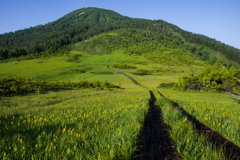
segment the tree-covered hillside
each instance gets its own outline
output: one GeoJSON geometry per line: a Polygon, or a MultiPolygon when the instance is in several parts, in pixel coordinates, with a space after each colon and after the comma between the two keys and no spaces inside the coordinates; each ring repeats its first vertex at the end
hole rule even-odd
{"type": "Polygon", "coordinates": [[[97,54],[101,55],[110,53],[115,50],[123,50],[124,53],[130,55],[144,56],[151,61],[161,64],[172,65],[189,65],[191,64],[202,65],[203,63],[196,55],[192,54],[190,50],[186,47],[182,41],[176,37],[172,39],[170,36],[166,36],[162,33],[156,32],[151,30],[133,29],[121,29],[116,31],[107,33],[100,34],[99,36],[81,42],[74,45],[72,49],[86,52],[90,54],[97,54]]]}
{"type": "Polygon", "coordinates": [[[11,59],[11,58],[24,56],[26,59],[59,53],[67,50],[68,45],[84,40],[88,39],[93,36],[107,31],[122,29],[136,29],[145,31],[147,30],[152,33],[146,36],[156,38],[162,41],[165,39],[171,39],[176,45],[183,44],[185,48],[204,60],[209,60],[207,53],[203,52],[204,47],[207,47],[213,50],[221,52],[224,55],[230,60],[240,63],[240,50],[210,38],[202,35],[195,34],[185,31],[174,25],[161,20],[151,20],[131,18],[121,15],[113,11],[103,9],[88,7],[90,8],[84,8],[74,11],[55,21],[47,24],[13,32],[7,33],[0,35],[0,59],[3,60],[11,59]]]}

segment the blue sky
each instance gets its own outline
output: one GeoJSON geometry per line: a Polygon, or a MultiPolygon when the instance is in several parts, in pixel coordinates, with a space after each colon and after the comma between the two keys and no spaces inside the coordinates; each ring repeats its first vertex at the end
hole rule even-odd
{"type": "Polygon", "coordinates": [[[7,32],[19,30],[54,21],[68,13],[84,7],[96,7],[113,10],[125,16],[128,16],[134,18],[157,19],[161,19],[176,25],[185,30],[195,33],[202,34],[220,41],[224,43],[240,49],[240,0],[143,0],[123,0],[119,1],[109,0],[43,0],[39,1],[35,0],[1,0],[0,13],[0,35],[7,32]]]}

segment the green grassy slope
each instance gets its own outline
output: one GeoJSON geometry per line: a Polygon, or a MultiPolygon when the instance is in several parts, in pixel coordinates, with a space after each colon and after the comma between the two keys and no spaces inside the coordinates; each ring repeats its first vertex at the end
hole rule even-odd
{"type": "MultiPolygon", "coordinates": [[[[205,63],[200,60],[195,60],[191,54],[186,51],[182,51],[183,55],[176,57],[179,63],[175,65],[166,57],[161,57],[162,62],[156,61],[151,57],[148,56],[149,52],[151,53],[151,48],[143,48],[142,53],[129,53],[129,48],[135,45],[137,40],[143,41],[137,44],[143,44],[143,45],[147,43],[154,47],[160,47],[164,45],[164,43],[156,45],[158,41],[149,37],[142,37],[138,34],[141,30],[131,33],[131,30],[118,30],[118,31],[100,34],[99,36],[93,38],[87,42],[84,41],[74,44],[70,53],[63,56],[57,56],[49,58],[42,58],[30,60],[7,62],[9,63],[1,63],[0,66],[1,69],[0,74],[2,76],[16,75],[16,76],[32,78],[36,80],[70,80],[68,79],[75,80],[84,79],[91,80],[95,79],[103,81],[108,80],[116,84],[122,81],[123,82],[130,82],[129,80],[122,76],[107,69],[106,65],[123,64],[128,64],[137,68],[135,69],[116,69],[126,73],[137,79],[144,84],[150,83],[152,87],[157,87],[160,82],[176,82],[178,75],[184,74],[184,72],[196,72],[205,63]],[[140,70],[147,70],[151,72],[151,74],[141,76],[136,74],[140,70]],[[74,69],[82,69],[86,67],[90,69],[83,73],[75,72],[74,69]],[[183,64],[186,62],[181,59],[186,59],[187,55],[190,64],[183,64]],[[70,59],[75,55],[79,55],[77,59],[70,59]],[[134,41],[132,40],[131,35],[136,37],[134,41]]],[[[169,53],[173,50],[179,50],[177,49],[171,49],[169,45],[162,49],[169,53]]],[[[152,56],[158,56],[158,53],[153,51],[152,56]]],[[[121,84],[126,85],[126,83],[121,84]]]]}
{"type": "MultiPolygon", "coordinates": [[[[55,159],[129,159],[136,148],[138,136],[147,113],[149,96],[148,90],[135,85],[123,75],[109,70],[106,66],[125,73],[151,89],[158,90],[170,99],[175,101],[202,122],[220,133],[239,147],[239,128],[236,124],[239,120],[239,104],[233,101],[229,95],[205,92],[186,92],[169,89],[157,89],[158,85],[163,82],[177,82],[177,77],[189,73],[195,73],[202,68],[205,63],[199,56],[194,54],[183,44],[179,44],[171,38],[155,36],[156,32],[131,29],[129,30],[119,30],[111,32],[105,32],[89,39],[73,44],[69,53],[45,58],[0,63],[0,76],[16,75],[22,77],[48,81],[59,80],[71,80],[75,81],[85,79],[90,81],[97,80],[103,81],[107,80],[117,85],[121,84],[121,89],[102,90],[98,89],[74,89],[50,91],[42,94],[36,93],[11,97],[4,96],[0,97],[0,123],[1,127],[0,142],[0,158],[12,158],[55,159]],[[113,68],[115,64],[133,66],[134,68],[125,69],[113,68]]],[[[165,120],[170,129],[171,137],[177,145],[176,149],[183,159],[205,159],[210,157],[214,159],[225,159],[224,154],[218,149],[212,149],[211,145],[203,135],[197,135],[192,125],[166,102],[158,96],[158,103],[161,104],[165,120]]],[[[210,57],[215,54],[211,49],[205,48],[201,51],[208,51],[210,57]]],[[[190,42],[185,44],[192,45],[190,42]]]]}

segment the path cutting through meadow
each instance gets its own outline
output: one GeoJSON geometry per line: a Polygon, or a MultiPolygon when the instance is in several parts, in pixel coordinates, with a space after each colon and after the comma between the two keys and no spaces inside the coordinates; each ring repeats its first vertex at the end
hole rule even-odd
{"type": "MultiPolygon", "coordinates": [[[[139,143],[136,150],[133,154],[132,160],[133,159],[139,159],[143,160],[148,159],[156,159],[163,160],[178,159],[178,154],[174,146],[174,141],[170,138],[170,134],[167,126],[165,122],[164,121],[163,115],[160,106],[153,104],[156,100],[155,96],[151,90],[149,90],[150,96],[149,104],[149,108],[147,116],[145,118],[144,124],[140,134],[139,143]]],[[[147,88],[128,75],[122,72],[116,71],[111,69],[107,66],[109,69],[125,76],[131,80],[134,84],[147,88]]]]}
{"type": "MultiPolygon", "coordinates": [[[[133,154],[133,159],[179,159],[178,154],[174,146],[174,141],[170,138],[170,134],[168,128],[164,120],[160,106],[155,105],[156,98],[152,91],[149,89],[151,99],[149,101],[149,109],[147,117],[145,119],[144,125],[141,131],[139,142],[137,149],[133,154]]],[[[175,102],[171,101],[173,102],[173,107],[177,109],[181,112],[183,116],[186,116],[188,120],[192,123],[196,130],[200,134],[204,134],[208,140],[212,142],[212,148],[219,148],[225,155],[227,157],[233,160],[240,160],[240,148],[233,143],[228,140],[215,131],[198,121],[195,117],[191,115],[187,112],[175,102]]],[[[119,74],[122,74],[131,80],[135,84],[148,89],[148,87],[142,85],[134,79],[126,74],[122,72],[111,69],[109,64],[107,67],[110,70],[119,74]]],[[[160,91],[155,91],[161,96],[167,99],[160,91]]]]}
{"type": "MultiPolygon", "coordinates": [[[[146,117],[142,128],[141,129],[139,140],[136,151],[133,154],[132,159],[139,159],[143,160],[150,159],[167,160],[174,159],[178,159],[178,154],[174,146],[174,141],[170,138],[170,134],[167,126],[165,122],[164,121],[163,115],[160,106],[153,104],[156,100],[155,96],[151,90],[149,90],[150,96],[148,113],[146,117]]],[[[122,72],[111,69],[109,65],[106,67],[110,70],[119,74],[122,74],[131,80],[134,84],[147,88],[147,87],[142,85],[134,79],[126,74],[122,72]]]]}
{"type": "Polygon", "coordinates": [[[156,159],[163,160],[178,159],[178,154],[174,146],[174,141],[170,138],[170,134],[167,126],[165,122],[164,121],[163,115],[160,106],[153,104],[156,100],[156,98],[152,91],[148,91],[150,92],[151,99],[149,101],[149,109],[147,117],[145,117],[145,121],[140,135],[139,142],[137,149],[133,154],[133,158],[131,159],[142,159],[140,160],[149,159],[156,159]]]}

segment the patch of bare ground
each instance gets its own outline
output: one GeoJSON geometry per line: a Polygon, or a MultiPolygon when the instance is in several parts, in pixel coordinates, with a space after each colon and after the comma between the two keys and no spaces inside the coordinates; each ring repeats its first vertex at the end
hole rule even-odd
{"type": "Polygon", "coordinates": [[[155,100],[156,102],[156,98],[151,90],[150,92],[149,90],[151,98],[149,102],[149,110],[142,129],[141,130],[140,138],[139,139],[139,143],[136,150],[133,154],[132,160],[133,159],[150,160],[159,159],[157,160],[162,160],[179,159],[178,154],[174,146],[174,142],[173,141],[170,137],[170,132],[169,134],[168,128],[163,118],[162,111],[160,107],[160,106],[154,104],[155,100]]]}
{"type": "Polygon", "coordinates": [[[81,12],[81,13],[77,15],[81,15],[85,13],[86,12],[81,12]]]}

